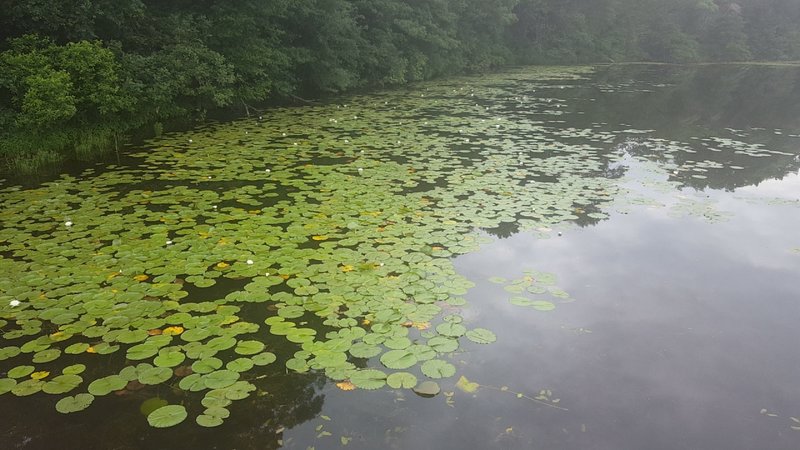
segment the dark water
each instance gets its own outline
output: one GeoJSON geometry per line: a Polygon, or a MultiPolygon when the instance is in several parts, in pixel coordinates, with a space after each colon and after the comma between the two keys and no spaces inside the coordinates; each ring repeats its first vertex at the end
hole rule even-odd
{"type": "MultiPolygon", "coordinates": [[[[341,391],[321,374],[295,374],[275,365],[263,370],[270,377],[265,393],[231,406],[232,416],[219,428],[206,430],[187,425],[165,430],[152,430],[137,412],[142,397],[103,397],[82,415],[63,416],[53,411],[51,398],[0,396],[0,448],[278,448],[374,448],[651,449],[800,449],[800,433],[791,417],[800,417],[800,181],[800,69],[788,67],[714,66],[703,67],[627,66],[599,68],[588,80],[537,87],[536,95],[554,99],[565,113],[550,125],[600,131],[625,129],[654,131],[608,142],[605,152],[625,154],[601,176],[615,177],[634,197],[647,194],[650,202],[614,204],[604,209],[608,219],[584,221],[546,239],[534,232],[520,232],[512,225],[482,231],[493,240],[479,251],[455,258],[457,271],[478,285],[466,294],[468,304],[461,313],[471,325],[492,329],[498,341],[488,346],[464,346],[455,357],[460,370],[455,378],[441,381],[444,394],[424,399],[407,390],[341,391]],[[491,277],[521,278],[524,268],[552,272],[575,300],[547,313],[513,306],[502,286],[487,280],[491,277]],[[709,136],[736,140],[772,151],[764,156],[713,150],[717,145],[702,145],[709,136]],[[664,151],[648,139],[661,139],[689,144],[696,153],[664,151]],[[473,393],[463,392],[454,385],[460,374],[483,386],[473,393]],[[546,403],[529,400],[543,389],[553,392],[546,403]],[[687,198],[693,206],[677,207],[687,198]]],[[[492,106],[524,121],[524,105],[509,98],[492,106]]]]}

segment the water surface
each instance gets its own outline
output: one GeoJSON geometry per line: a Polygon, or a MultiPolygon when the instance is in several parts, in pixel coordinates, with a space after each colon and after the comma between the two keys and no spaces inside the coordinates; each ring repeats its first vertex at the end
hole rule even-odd
{"type": "Polygon", "coordinates": [[[800,70],[792,67],[734,66],[615,66],[591,68],[530,68],[482,77],[459,78],[336,100],[324,105],[276,110],[262,117],[217,124],[145,143],[118,165],[103,166],[34,187],[4,187],[0,217],[0,300],[6,349],[0,370],[8,372],[22,365],[50,373],[41,382],[1,395],[3,448],[149,448],[373,448],[790,449],[800,447],[800,409],[798,343],[800,248],[800,70]],[[214,356],[224,364],[270,352],[276,361],[235,372],[244,396],[225,406],[231,415],[211,430],[197,425],[213,387],[186,388],[187,370],[151,384],[134,382],[99,396],[83,411],[60,415],[53,407],[60,398],[85,392],[93,381],[155,359],[128,350],[154,339],[145,332],[170,326],[211,331],[158,340],[156,351],[186,355],[171,371],[214,356]],[[370,369],[436,381],[443,392],[431,398],[387,386],[382,378],[361,380],[352,391],[336,385],[370,369]],[[139,407],[154,396],[185,408],[189,417],[171,428],[153,429],[139,407]],[[37,392],[67,365],[86,364],[81,383],[67,393],[37,392]],[[444,335],[459,343],[427,356],[446,365],[433,379],[422,349],[444,335]],[[388,369],[382,355],[413,348],[415,357],[388,369]],[[97,350],[105,342],[108,353],[66,352],[68,345],[85,342],[97,350]],[[467,335],[476,329],[488,329],[497,341],[481,345],[467,335]],[[265,343],[263,352],[236,351],[241,340],[265,343]],[[219,337],[234,339],[235,347],[208,348],[219,337]],[[311,331],[292,334],[280,322],[311,331]],[[50,349],[62,352],[47,361],[50,349]]]}

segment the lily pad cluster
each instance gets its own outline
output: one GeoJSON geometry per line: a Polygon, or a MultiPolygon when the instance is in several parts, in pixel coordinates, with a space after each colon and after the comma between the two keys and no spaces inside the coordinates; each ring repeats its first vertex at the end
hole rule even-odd
{"type": "Polygon", "coordinates": [[[511,280],[501,277],[493,277],[488,280],[503,286],[504,290],[511,295],[508,300],[512,305],[531,308],[538,311],[551,311],[555,309],[557,302],[571,302],[572,298],[568,293],[556,285],[557,279],[556,274],[531,270],[523,270],[524,276],[516,279],[511,280]]]}
{"type": "MultiPolygon", "coordinates": [[[[454,376],[458,370],[451,357],[465,341],[487,345],[497,338],[492,331],[472,326],[457,313],[473,283],[455,272],[451,257],[474,251],[504,230],[528,230],[546,236],[561,225],[594,223],[609,217],[603,210],[624,191],[612,173],[622,155],[607,152],[609,145],[636,131],[565,128],[562,119],[570,101],[558,95],[591,73],[591,68],[546,68],[420,84],[416,89],[349,97],[344,102],[272,110],[261,118],[213,124],[151,141],[131,155],[135,163],[64,176],[34,188],[8,186],[0,189],[0,331],[0,392],[17,395],[52,394],[57,411],[72,414],[90,406],[95,397],[126,390],[175,386],[180,394],[147,416],[151,426],[162,427],[184,422],[190,411],[203,411],[193,421],[202,426],[217,426],[228,416],[231,404],[256,392],[271,370],[314,371],[362,389],[430,387],[423,382],[454,376]]],[[[502,282],[513,297],[533,296],[527,306],[542,310],[555,301],[538,299],[539,294],[567,300],[550,274],[530,272],[520,279],[502,282]]]]}

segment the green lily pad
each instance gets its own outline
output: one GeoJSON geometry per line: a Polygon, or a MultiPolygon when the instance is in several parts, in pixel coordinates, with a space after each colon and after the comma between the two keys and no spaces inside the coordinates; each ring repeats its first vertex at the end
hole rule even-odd
{"type": "Polygon", "coordinates": [[[455,339],[442,336],[437,336],[428,340],[427,345],[432,349],[438,353],[449,353],[455,351],[459,345],[457,340],[455,339]]]}
{"type": "Polygon", "coordinates": [[[437,379],[442,378],[447,378],[453,376],[457,369],[451,364],[441,360],[434,360],[436,359],[424,362],[421,367],[422,373],[431,378],[437,379]]]}
{"type": "Polygon", "coordinates": [[[198,416],[195,419],[197,424],[203,427],[210,428],[219,426],[223,423],[223,419],[219,417],[203,414],[198,416]]]}
{"type": "Polygon", "coordinates": [[[441,324],[436,327],[436,331],[440,334],[444,336],[453,337],[458,337],[462,336],[466,333],[467,329],[462,325],[458,323],[446,322],[441,324]]]}
{"type": "Polygon", "coordinates": [[[383,354],[380,359],[383,364],[388,368],[393,369],[405,369],[417,364],[417,358],[410,352],[406,350],[393,350],[383,354]]]}
{"type": "Polygon", "coordinates": [[[153,427],[158,428],[165,428],[174,426],[184,421],[188,414],[184,406],[178,405],[168,405],[157,409],[147,416],[148,423],[153,427]]]}
{"type": "Polygon", "coordinates": [[[376,356],[381,353],[381,348],[376,345],[371,345],[361,342],[352,345],[352,347],[348,350],[351,355],[358,358],[370,358],[376,356]]]}
{"type": "Polygon", "coordinates": [[[80,376],[72,374],[66,374],[64,375],[56,376],[42,386],[42,391],[48,394],[61,394],[66,393],[78,387],[83,381],[83,380],[80,376]]]}
{"type": "Polygon", "coordinates": [[[386,380],[387,384],[391,387],[396,389],[403,388],[410,389],[414,388],[417,384],[417,378],[412,374],[404,372],[397,372],[389,375],[386,380]]]}
{"type": "Polygon", "coordinates": [[[184,331],[180,336],[184,341],[189,342],[194,342],[203,340],[207,338],[211,335],[210,331],[204,328],[194,328],[189,330],[184,331]]]}
{"type": "Polygon", "coordinates": [[[226,350],[236,345],[237,341],[234,337],[226,336],[220,336],[210,340],[207,344],[208,347],[218,351],[226,350]]]}
{"type": "Polygon", "coordinates": [[[85,352],[89,349],[90,345],[86,343],[76,343],[69,346],[64,349],[64,353],[71,354],[80,354],[85,352]]]}
{"type": "Polygon", "coordinates": [[[495,342],[497,338],[495,334],[489,330],[482,328],[476,328],[469,331],[465,334],[468,339],[473,342],[480,344],[489,344],[495,342]]]}
{"type": "Polygon", "coordinates": [[[171,368],[167,367],[152,367],[141,372],[138,377],[139,382],[146,385],[153,385],[160,384],[172,378],[173,372],[171,368]]]}
{"type": "Polygon", "coordinates": [[[1,379],[0,380],[0,395],[4,394],[11,391],[16,385],[18,381],[12,378],[3,378],[1,379]]]}
{"type": "Polygon", "coordinates": [[[157,346],[147,343],[139,344],[129,348],[126,354],[127,359],[134,361],[142,360],[151,358],[158,352],[159,348],[157,346]]]}
{"type": "Polygon", "coordinates": [[[32,395],[41,391],[45,383],[40,380],[29,379],[25,381],[20,382],[15,386],[11,389],[11,393],[15,395],[20,397],[32,395]]]}
{"type": "Polygon", "coordinates": [[[19,355],[21,351],[19,347],[13,346],[6,347],[0,348],[0,361],[2,361],[19,355]]]}
{"type": "Polygon", "coordinates": [[[254,365],[261,366],[265,366],[270,364],[276,361],[276,355],[270,352],[264,352],[253,356],[251,359],[254,365]]]}
{"type": "Polygon", "coordinates": [[[13,368],[9,370],[7,374],[9,378],[13,378],[17,379],[25,377],[29,375],[34,372],[35,368],[32,366],[25,365],[23,366],[18,366],[13,368]]]}
{"type": "Polygon", "coordinates": [[[226,364],[226,369],[239,373],[248,371],[254,367],[254,363],[251,359],[243,358],[238,358],[231,361],[226,364]]]}
{"type": "Polygon", "coordinates": [[[237,354],[244,355],[253,355],[259,353],[263,351],[265,347],[264,343],[259,341],[254,341],[240,341],[236,346],[234,350],[237,354]]]}
{"type": "Polygon", "coordinates": [[[95,396],[103,396],[118,390],[124,389],[127,384],[127,381],[118,375],[111,375],[96,380],[90,383],[87,389],[89,393],[95,396]]]}
{"type": "Polygon", "coordinates": [[[39,364],[40,363],[45,363],[50,362],[57,359],[61,355],[61,351],[57,349],[48,349],[35,353],[33,357],[32,362],[39,364]]]}
{"type": "Polygon", "coordinates": [[[378,370],[370,369],[364,369],[353,373],[350,380],[352,384],[361,389],[374,390],[383,387],[386,383],[386,374],[378,370]]]}
{"type": "Polygon", "coordinates": [[[218,407],[224,408],[230,405],[232,401],[224,397],[217,397],[206,395],[201,402],[203,406],[207,408],[218,407]]]}
{"type": "Polygon", "coordinates": [[[232,385],[239,379],[240,375],[239,373],[229,370],[218,370],[204,376],[204,382],[207,388],[212,389],[221,389],[232,385]]]}
{"type": "Polygon", "coordinates": [[[200,374],[204,374],[214,372],[222,367],[223,363],[220,359],[214,357],[210,357],[194,362],[191,367],[194,372],[200,374]]]}
{"type": "Polygon", "coordinates": [[[186,357],[184,353],[177,351],[171,351],[162,353],[155,357],[153,361],[154,365],[158,367],[175,367],[179,365],[184,361],[186,357]]]}
{"type": "Polygon", "coordinates": [[[207,407],[207,408],[204,412],[205,415],[208,415],[221,418],[222,419],[228,418],[230,415],[230,411],[223,407],[215,406],[207,407]]]}
{"type": "Polygon", "coordinates": [[[56,403],[55,408],[59,413],[66,414],[82,411],[90,406],[94,400],[94,396],[87,393],[81,393],[73,396],[64,397],[56,403]]]}
{"type": "Polygon", "coordinates": [[[550,311],[554,310],[556,306],[552,302],[546,301],[538,300],[533,302],[531,306],[535,309],[539,311],[550,311]]]}
{"type": "Polygon", "coordinates": [[[78,375],[82,373],[86,370],[86,366],[83,364],[74,364],[64,368],[62,371],[63,374],[67,374],[78,375]]]}

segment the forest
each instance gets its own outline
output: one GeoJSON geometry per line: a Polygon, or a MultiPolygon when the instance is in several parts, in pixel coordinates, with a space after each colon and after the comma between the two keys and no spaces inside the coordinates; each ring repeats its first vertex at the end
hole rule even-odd
{"type": "Polygon", "coordinates": [[[0,5],[0,155],[6,170],[27,171],[64,159],[90,160],[96,154],[115,148],[136,130],[158,135],[171,124],[205,118],[208,111],[239,107],[243,113],[271,101],[320,97],[357,88],[391,86],[453,74],[483,72],[511,65],[601,63],[644,61],[672,63],[800,60],[800,2],[793,0],[473,0],[235,0],[226,1],[78,0],[73,1],[1,0],[0,5]]]}

